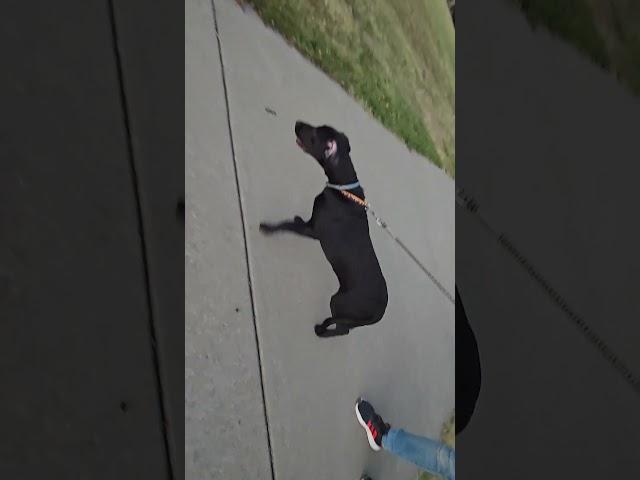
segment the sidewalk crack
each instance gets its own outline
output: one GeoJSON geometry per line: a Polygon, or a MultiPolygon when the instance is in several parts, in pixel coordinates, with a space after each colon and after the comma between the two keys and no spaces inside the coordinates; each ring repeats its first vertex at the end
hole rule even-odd
{"type": "Polygon", "coordinates": [[[247,228],[240,186],[234,139],[231,118],[226,75],[216,9],[214,0],[211,0],[213,18],[220,62],[223,88],[227,117],[229,135],[239,207],[241,219],[249,291],[257,352],[257,357],[259,368],[259,374],[266,431],[268,452],[269,457],[272,480],[276,480],[274,465],[269,421],[264,383],[264,376],[263,356],[258,333],[255,299],[252,281],[247,236],[247,228]]]}

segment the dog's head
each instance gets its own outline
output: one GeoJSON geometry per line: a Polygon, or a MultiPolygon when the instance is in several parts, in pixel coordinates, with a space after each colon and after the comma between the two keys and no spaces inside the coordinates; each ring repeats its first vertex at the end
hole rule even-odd
{"type": "Polygon", "coordinates": [[[315,127],[300,121],[295,124],[296,143],[306,153],[312,156],[322,167],[329,178],[336,181],[352,181],[351,177],[355,176],[350,158],[350,146],[348,138],[342,133],[329,126],[321,126],[315,127]]]}

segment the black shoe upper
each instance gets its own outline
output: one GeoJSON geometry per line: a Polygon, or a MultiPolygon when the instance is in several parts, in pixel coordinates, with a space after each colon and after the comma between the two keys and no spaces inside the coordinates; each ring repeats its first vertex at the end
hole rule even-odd
{"type": "Polygon", "coordinates": [[[362,399],[358,401],[357,407],[361,417],[373,436],[374,440],[378,445],[382,446],[382,437],[387,433],[390,428],[390,425],[384,421],[380,415],[378,415],[370,403],[362,399]]]}

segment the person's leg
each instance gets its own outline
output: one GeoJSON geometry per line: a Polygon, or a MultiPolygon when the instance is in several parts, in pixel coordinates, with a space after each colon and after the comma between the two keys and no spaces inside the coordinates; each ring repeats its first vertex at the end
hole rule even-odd
{"type": "Polygon", "coordinates": [[[455,479],[455,451],[441,442],[411,434],[399,429],[392,429],[390,425],[383,420],[370,403],[360,397],[356,402],[355,409],[357,420],[366,432],[369,444],[373,450],[378,451],[384,449],[418,466],[431,473],[439,475],[447,479],[455,479]]]}
{"type": "Polygon", "coordinates": [[[440,442],[429,438],[417,436],[400,429],[395,429],[391,428],[382,438],[382,448],[414,464],[431,473],[439,475],[447,479],[455,479],[455,450],[440,442]]]}

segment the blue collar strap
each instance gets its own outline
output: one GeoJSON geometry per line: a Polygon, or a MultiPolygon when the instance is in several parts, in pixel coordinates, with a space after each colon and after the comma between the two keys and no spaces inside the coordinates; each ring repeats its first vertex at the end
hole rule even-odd
{"type": "Polygon", "coordinates": [[[353,183],[344,185],[340,185],[328,183],[325,185],[329,188],[330,188],[341,191],[350,190],[354,189],[360,186],[360,182],[358,181],[353,183]]]}

